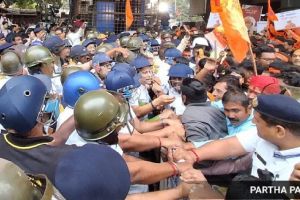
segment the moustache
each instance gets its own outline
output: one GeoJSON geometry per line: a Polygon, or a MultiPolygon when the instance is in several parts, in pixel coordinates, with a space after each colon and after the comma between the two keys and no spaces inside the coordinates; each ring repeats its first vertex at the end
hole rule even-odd
{"type": "Polygon", "coordinates": [[[239,122],[239,119],[233,118],[228,118],[230,122],[239,122]]]}

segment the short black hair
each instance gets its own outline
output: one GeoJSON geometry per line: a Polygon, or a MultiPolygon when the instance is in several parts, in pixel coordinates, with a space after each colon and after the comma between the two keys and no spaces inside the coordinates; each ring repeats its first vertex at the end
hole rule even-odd
{"type": "MultiPolygon", "coordinates": [[[[239,67],[240,67],[248,71],[250,71],[254,72],[253,63],[251,60],[245,60],[241,63],[240,63],[239,67]]],[[[258,75],[261,75],[263,73],[264,69],[264,67],[260,66],[256,61],[257,71],[258,75]]]]}
{"type": "Polygon", "coordinates": [[[225,82],[227,86],[227,89],[234,88],[240,88],[240,85],[239,80],[236,76],[232,75],[226,75],[217,80],[217,83],[225,82]]]}
{"type": "Polygon", "coordinates": [[[28,67],[28,72],[32,75],[37,74],[41,74],[42,72],[41,71],[42,63],[40,63],[36,65],[31,67],[28,67]]]}
{"type": "Polygon", "coordinates": [[[186,97],[186,104],[195,103],[202,103],[207,101],[207,93],[206,88],[204,84],[198,80],[193,78],[185,78],[182,83],[181,87],[182,95],[185,95],[186,97]]]}
{"type": "Polygon", "coordinates": [[[180,56],[182,57],[178,57],[173,60],[177,63],[188,65],[189,65],[189,60],[187,58],[180,56]]]}
{"type": "Polygon", "coordinates": [[[267,45],[265,45],[258,47],[256,50],[256,55],[259,59],[261,57],[262,53],[275,53],[275,49],[267,45]]]}
{"type": "Polygon", "coordinates": [[[279,78],[283,79],[283,82],[288,85],[291,86],[296,87],[300,87],[300,73],[298,72],[282,72],[284,73],[280,74],[279,78]]]}
{"type": "Polygon", "coordinates": [[[200,68],[201,69],[203,69],[208,59],[207,58],[203,58],[199,60],[198,65],[200,68]]]}
{"type": "Polygon", "coordinates": [[[24,37],[23,33],[14,33],[12,39],[14,42],[15,40],[15,38],[20,37],[23,39],[24,37]]]}
{"type": "Polygon", "coordinates": [[[274,126],[279,125],[287,129],[293,134],[296,136],[300,136],[300,123],[294,123],[284,122],[273,117],[265,115],[266,114],[259,113],[261,118],[262,119],[266,122],[268,126],[274,126]]]}
{"type": "Polygon", "coordinates": [[[205,85],[207,92],[212,92],[213,90],[213,86],[215,85],[216,81],[215,76],[214,78],[213,74],[206,74],[201,80],[201,82],[205,85]]]}
{"type": "Polygon", "coordinates": [[[249,99],[242,90],[238,89],[229,89],[223,96],[222,101],[223,105],[229,102],[240,103],[244,108],[248,108],[250,104],[250,100],[249,99]]]}
{"type": "Polygon", "coordinates": [[[62,27],[58,27],[54,30],[57,31],[61,31],[63,33],[64,32],[62,27]]]}

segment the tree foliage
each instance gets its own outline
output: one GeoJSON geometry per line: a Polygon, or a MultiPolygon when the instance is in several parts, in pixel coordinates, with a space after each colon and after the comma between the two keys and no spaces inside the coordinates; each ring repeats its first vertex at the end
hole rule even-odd
{"type": "Polygon", "coordinates": [[[185,21],[189,21],[190,19],[189,12],[190,8],[189,1],[185,0],[176,0],[176,15],[177,13],[176,17],[177,21],[181,21],[181,22],[185,21]]]}
{"type": "Polygon", "coordinates": [[[45,4],[51,4],[61,6],[63,0],[10,0],[9,3],[14,5],[12,6],[16,8],[29,9],[33,9],[40,6],[40,5],[45,4]]]}

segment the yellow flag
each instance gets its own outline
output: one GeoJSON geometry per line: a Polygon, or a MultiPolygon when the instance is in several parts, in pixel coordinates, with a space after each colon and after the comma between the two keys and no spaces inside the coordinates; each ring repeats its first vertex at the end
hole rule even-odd
{"type": "Polygon", "coordinates": [[[126,20],[126,30],[128,30],[132,24],[134,20],[132,11],[131,7],[130,0],[126,0],[126,6],[125,10],[126,20]]]}
{"type": "Polygon", "coordinates": [[[245,24],[242,11],[239,0],[211,0],[211,5],[213,5],[212,11],[219,13],[220,18],[222,22],[222,25],[224,29],[224,32],[228,45],[232,52],[235,59],[239,62],[243,61],[247,54],[249,50],[250,40],[248,34],[248,30],[245,24]]]}

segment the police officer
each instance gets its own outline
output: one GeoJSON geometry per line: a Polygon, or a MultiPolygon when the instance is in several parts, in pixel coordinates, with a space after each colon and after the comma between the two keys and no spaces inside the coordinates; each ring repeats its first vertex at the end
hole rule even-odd
{"type": "Polygon", "coordinates": [[[153,84],[154,76],[151,65],[147,58],[143,56],[139,56],[130,64],[136,68],[138,73],[140,77],[139,81],[140,79],[141,86],[135,90],[129,102],[133,109],[135,113],[139,118],[144,116],[155,110],[163,107],[164,106],[169,104],[174,101],[174,97],[172,97],[165,95],[161,95],[152,101],[149,95],[148,89],[150,89],[151,88],[153,84]]]}
{"type": "Polygon", "coordinates": [[[34,199],[49,200],[53,199],[58,200],[63,200],[65,199],[60,193],[52,184],[49,180],[45,175],[34,175],[30,174],[26,175],[22,169],[13,163],[7,160],[0,158],[0,187],[5,189],[0,189],[0,199],[13,199],[17,200],[28,199],[34,199]]]}
{"type": "MultiPolygon", "coordinates": [[[[0,65],[1,69],[0,80],[0,90],[6,82],[13,77],[16,76],[22,75],[24,70],[19,56],[14,52],[12,51],[8,51],[1,56],[1,61],[0,65]]],[[[0,131],[3,131],[4,129],[0,122],[0,131]]]]}
{"type": "Polygon", "coordinates": [[[81,45],[76,45],[72,47],[70,52],[70,56],[72,59],[72,61],[75,62],[70,64],[82,64],[87,63],[90,59],[89,53],[85,47],[81,45]]]}
{"type": "Polygon", "coordinates": [[[15,76],[18,76],[23,74],[23,67],[20,58],[16,53],[12,51],[8,51],[1,56],[1,66],[0,85],[0,89],[11,77],[15,76]]]}
{"type": "Polygon", "coordinates": [[[130,38],[129,36],[124,36],[119,39],[120,45],[121,47],[126,48],[127,48],[127,43],[130,38]]]}
{"type": "MultiPolygon", "coordinates": [[[[142,135],[136,134],[132,135],[126,134],[122,134],[122,127],[126,126],[129,109],[128,104],[124,98],[116,93],[103,90],[99,90],[97,91],[92,91],[85,94],[80,97],[75,105],[74,112],[74,116],[77,132],[83,139],[89,142],[94,142],[102,144],[110,144],[110,145],[119,143],[122,149],[129,151],[143,151],[152,148],[159,147],[162,145],[168,145],[167,138],[161,138],[150,135],[142,135]],[[102,114],[98,115],[100,111],[102,114]]],[[[149,184],[176,174],[191,167],[186,163],[179,163],[177,166],[179,171],[172,169],[173,163],[154,163],[138,160],[134,161],[128,159],[127,163],[131,176],[131,182],[136,183],[149,184]],[[153,170],[154,166],[157,170],[153,170]]],[[[130,158],[126,155],[125,159],[130,158]]]]}
{"type": "Polygon", "coordinates": [[[185,107],[182,101],[181,94],[181,87],[183,79],[188,77],[192,77],[194,73],[193,74],[193,70],[188,66],[183,64],[176,64],[171,66],[168,76],[169,76],[169,86],[168,86],[166,94],[168,94],[170,96],[175,97],[175,100],[169,106],[174,110],[177,115],[182,115],[185,109],[185,107]]]}
{"type": "Polygon", "coordinates": [[[31,75],[38,74],[44,74],[51,78],[52,86],[52,93],[57,95],[58,96],[62,95],[62,87],[59,76],[54,76],[54,58],[50,51],[46,47],[42,46],[30,46],[26,51],[24,57],[25,66],[27,67],[29,72],[31,75]]]}
{"type": "MultiPolygon", "coordinates": [[[[21,76],[10,79],[3,87],[0,91],[0,110],[1,116],[0,123],[7,129],[7,134],[0,135],[0,157],[12,161],[23,169],[26,173],[37,174],[45,174],[54,184],[67,199],[82,199],[83,197],[87,199],[124,199],[128,192],[130,182],[130,178],[127,167],[123,159],[116,152],[105,146],[88,144],[80,148],[75,146],[61,145],[55,147],[61,137],[67,137],[66,132],[70,133],[74,129],[67,129],[57,132],[50,136],[44,136],[42,131],[43,127],[44,115],[43,110],[45,102],[46,88],[39,79],[32,76],[21,76]]],[[[71,124],[74,125],[71,118],[71,124]]]]}
{"type": "Polygon", "coordinates": [[[66,45],[65,41],[64,41],[60,38],[57,36],[52,36],[48,38],[43,42],[43,46],[49,49],[50,51],[54,56],[55,66],[54,65],[55,72],[56,74],[60,74],[62,70],[64,64],[68,62],[67,59],[70,55],[70,47],[66,45]]]}
{"type": "Polygon", "coordinates": [[[46,31],[41,27],[38,26],[34,28],[33,32],[35,36],[35,37],[31,43],[31,46],[42,46],[43,41],[46,39],[46,31]]]}
{"type": "Polygon", "coordinates": [[[103,52],[99,53],[98,53],[93,57],[92,62],[93,70],[94,70],[96,75],[102,80],[104,80],[107,74],[111,71],[112,65],[112,59],[105,53],[101,53],[103,52]]]}
{"type": "Polygon", "coordinates": [[[66,43],[66,41],[62,40],[60,37],[56,36],[52,36],[48,38],[43,42],[43,46],[49,49],[51,53],[53,53],[55,56],[55,72],[58,74],[60,74],[62,70],[63,66],[68,65],[69,61],[70,54],[71,48],[70,44],[66,43]]]}
{"type": "MultiPolygon", "coordinates": [[[[86,71],[76,71],[78,72],[74,72],[67,77],[64,83],[63,88],[63,99],[64,103],[66,106],[64,110],[59,116],[57,120],[57,131],[63,123],[74,114],[74,107],[76,102],[80,96],[90,91],[97,90],[101,89],[101,83],[99,79],[94,75],[90,72],[86,71]]],[[[76,131],[74,130],[66,142],[66,144],[76,144],[77,146],[81,146],[87,142],[82,142],[82,140],[78,135],[76,131]]]]}
{"type": "MultiPolygon", "coordinates": [[[[129,130],[121,130],[129,134],[134,127],[134,133],[150,134],[154,136],[167,137],[173,136],[175,135],[180,137],[184,137],[184,132],[182,124],[174,119],[175,113],[170,110],[159,115],[159,120],[148,122],[143,122],[138,119],[133,111],[133,110],[130,106],[130,111],[128,114],[127,118],[129,130]]],[[[104,83],[105,83],[106,89],[120,93],[127,101],[130,99],[135,88],[139,87],[140,83],[136,81],[130,69],[126,70],[126,64],[117,64],[119,65],[113,69],[107,76],[104,83]],[[120,65],[123,67],[117,67],[120,65]]],[[[127,66],[131,69],[132,67],[127,66]]]]}
{"type": "Polygon", "coordinates": [[[157,60],[155,64],[159,66],[158,70],[157,75],[162,82],[163,85],[167,85],[169,79],[168,74],[170,67],[175,64],[175,58],[181,57],[182,55],[182,54],[178,49],[174,48],[167,48],[163,53],[162,57],[164,58],[161,61],[157,60]]]}
{"type": "Polygon", "coordinates": [[[61,75],[61,82],[63,85],[65,81],[69,75],[75,72],[80,71],[83,69],[77,66],[70,66],[65,68],[64,68],[61,75]]]}
{"type": "Polygon", "coordinates": [[[127,46],[127,50],[128,48],[131,52],[132,51],[137,54],[141,54],[143,53],[143,49],[144,45],[143,44],[143,40],[139,37],[132,37],[128,40],[127,44],[126,48],[127,46]]]}
{"type": "MultiPolygon", "coordinates": [[[[251,175],[260,178],[261,170],[268,170],[268,175],[272,181],[273,180],[288,181],[295,166],[299,161],[299,147],[300,141],[299,137],[300,105],[296,100],[284,95],[260,95],[253,102],[254,109],[255,109],[253,121],[257,128],[257,132],[245,132],[229,138],[209,143],[197,149],[193,152],[185,152],[185,159],[192,159],[195,163],[204,160],[216,160],[243,155],[249,152],[253,153],[252,159],[253,158],[251,175]],[[230,145],[231,149],[227,149],[230,145]]],[[[183,151],[179,150],[174,155],[177,159],[183,155],[183,151]]]]}
{"type": "Polygon", "coordinates": [[[90,39],[85,39],[87,40],[83,41],[82,45],[86,48],[92,58],[93,54],[94,56],[96,52],[96,42],[94,40],[90,39]]]}
{"type": "Polygon", "coordinates": [[[96,52],[99,53],[106,53],[114,48],[115,47],[111,44],[107,43],[104,43],[100,45],[96,48],[96,52]]]}

